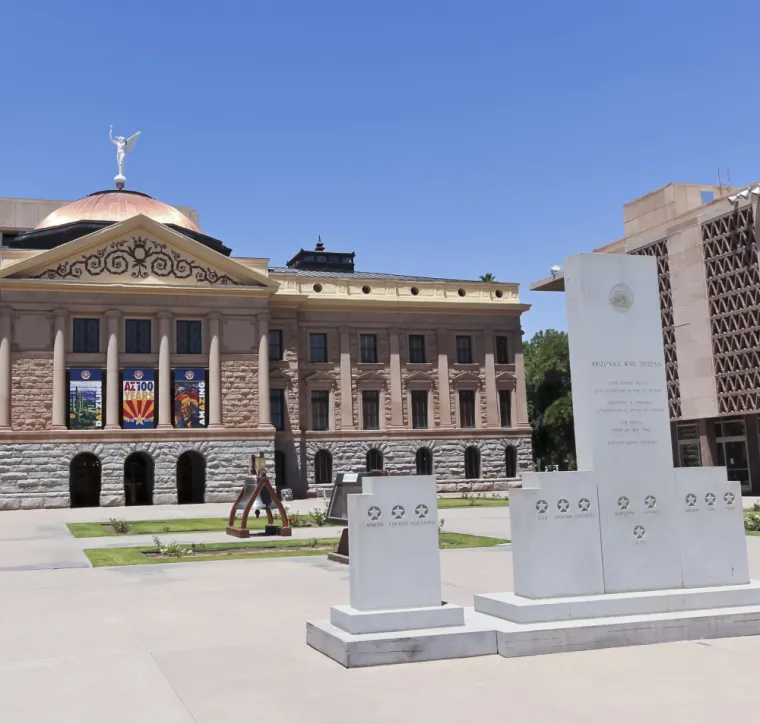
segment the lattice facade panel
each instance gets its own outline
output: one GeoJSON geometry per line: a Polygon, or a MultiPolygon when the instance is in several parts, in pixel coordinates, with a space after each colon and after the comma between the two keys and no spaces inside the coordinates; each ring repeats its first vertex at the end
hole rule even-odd
{"type": "Polygon", "coordinates": [[[748,205],[702,225],[702,245],[706,277],[719,414],[751,413],[760,411],[760,270],[752,207],[748,205]]]}
{"type": "Polygon", "coordinates": [[[646,255],[654,257],[657,263],[661,318],[665,356],[669,407],[670,418],[674,420],[682,417],[677,355],[674,330],[672,297],[670,277],[668,248],[666,238],[646,246],[638,248],[630,253],[637,255],[646,255]]]}

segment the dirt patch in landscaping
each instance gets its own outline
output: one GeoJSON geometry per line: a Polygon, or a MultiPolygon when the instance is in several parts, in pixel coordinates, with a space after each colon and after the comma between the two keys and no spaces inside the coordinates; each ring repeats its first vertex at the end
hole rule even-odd
{"type": "MultiPolygon", "coordinates": [[[[222,558],[226,556],[245,554],[266,554],[274,552],[283,552],[290,551],[297,552],[320,551],[329,552],[333,550],[334,546],[316,545],[318,546],[276,546],[263,548],[247,547],[232,548],[221,550],[202,550],[188,551],[180,557],[197,559],[200,558],[222,558]]],[[[159,553],[155,551],[143,552],[146,557],[154,559],[171,559],[179,557],[159,553]]]]}

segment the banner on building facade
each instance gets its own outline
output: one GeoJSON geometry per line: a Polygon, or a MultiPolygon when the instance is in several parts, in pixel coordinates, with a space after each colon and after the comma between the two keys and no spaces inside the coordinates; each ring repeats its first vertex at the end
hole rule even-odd
{"type": "Polygon", "coordinates": [[[122,396],[122,427],[126,429],[146,429],[155,427],[155,375],[153,369],[123,369],[122,396]]]}
{"type": "Polygon", "coordinates": [[[101,369],[71,369],[69,381],[69,427],[73,430],[81,430],[98,429],[103,427],[103,404],[102,373],[101,369]]]}
{"type": "Polygon", "coordinates": [[[174,420],[176,428],[190,428],[207,427],[207,397],[206,374],[204,369],[174,369],[174,420]]]}

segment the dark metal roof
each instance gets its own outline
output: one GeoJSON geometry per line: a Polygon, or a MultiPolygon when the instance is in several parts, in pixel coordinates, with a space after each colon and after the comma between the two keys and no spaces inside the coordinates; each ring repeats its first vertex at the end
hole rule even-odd
{"type": "MultiPolygon", "coordinates": [[[[15,249],[40,250],[48,250],[95,232],[119,222],[103,221],[76,221],[57,226],[31,230],[9,238],[4,238],[4,246],[15,249]]],[[[226,256],[231,255],[231,249],[222,242],[205,234],[173,224],[164,225],[226,256]]]]}
{"type": "Polygon", "coordinates": [[[284,267],[270,267],[269,272],[275,274],[291,274],[306,277],[371,279],[380,279],[402,281],[435,282],[484,283],[479,280],[470,280],[446,278],[415,276],[399,274],[373,272],[339,272],[317,271],[302,270],[284,267]]]}

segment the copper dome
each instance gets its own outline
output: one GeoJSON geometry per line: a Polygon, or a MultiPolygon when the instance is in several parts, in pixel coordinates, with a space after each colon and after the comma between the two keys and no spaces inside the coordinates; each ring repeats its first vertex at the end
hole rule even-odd
{"type": "Polygon", "coordinates": [[[65,205],[54,211],[43,219],[35,228],[44,229],[81,221],[93,221],[120,222],[137,215],[142,214],[162,224],[172,224],[193,231],[202,233],[199,227],[186,216],[175,208],[142,193],[122,190],[123,191],[101,191],[65,205]]]}

